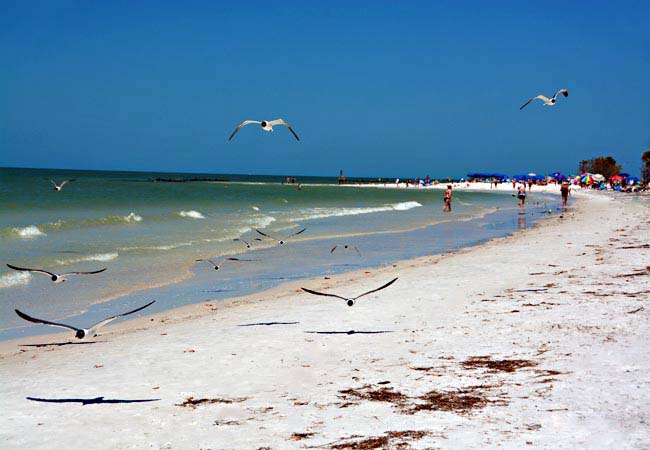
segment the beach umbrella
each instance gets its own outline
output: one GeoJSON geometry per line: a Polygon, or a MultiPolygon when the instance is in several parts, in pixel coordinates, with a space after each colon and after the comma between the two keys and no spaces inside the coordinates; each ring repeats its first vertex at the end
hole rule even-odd
{"type": "Polygon", "coordinates": [[[615,175],[611,177],[610,176],[610,181],[621,181],[625,178],[619,175],[615,175]]]}
{"type": "Polygon", "coordinates": [[[592,174],[586,173],[581,175],[580,182],[588,184],[594,182],[592,174]]]}
{"type": "Polygon", "coordinates": [[[596,181],[600,182],[605,180],[605,177],[603,175],[599,174],[595,174],[591,177],[596,181]]]}
{"type": "Polygon", "coordinates": [[[627,178],[627,183],[631,185],[631,184],[635,184],[640,182],[640,179],[636,177],[632,176],[631,176],[627,178]]]}

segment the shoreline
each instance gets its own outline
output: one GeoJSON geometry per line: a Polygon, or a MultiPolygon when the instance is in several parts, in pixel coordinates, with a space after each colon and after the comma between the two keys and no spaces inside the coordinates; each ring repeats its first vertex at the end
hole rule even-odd
{"type": "MultiPolygon", "coordinates": [[[[295,290],[294,285],[303,284],[321,279],[321,276],[309,276],[295,281],[289,280],[282,282],[270,288],[257,291],[247,294],[201,301],[181,306],[173,306],[162,311],[122,321],[102,328],[102,336],[114,329],[137,329],[138,325],[128,325],[138,321],[146,322],[164,316],[169,320],[170,315],[184,314],[186,310],[193,312],[188,317],[193,317],[194,312],[202,310],[202,305],[209,303],[216,303],[215,309],[228,308],[234,305],[256,303],[255,297],[266,296],[275,297],[283,291],[295,290]]],[[[553,218],[548,216],[538,216],[532,226],[528,226],[523,230],[514,230],[507,235],[491,238],[487,241],[453,250],[419,256],[411,258],[402,258],[383,266],[376,266],[367,261],[357,269],[327,275],[327,279],[336,280],[342,277],[351,280],[360,275],[370,273],[367,271],[379,271],[388,269],[390,265],[409,264],[422,265],[425,260],[468,251],[489,244],[494,241],[514,237],[518,234],[542,225],[546,221],[553,218]]],[[[440,220],[436,220],[424,225],[403,229],[378,231],[362,233],[350,233],[342,235],[312,237],[298,241],[307,242],[354,237],[399,234],[425,230],[435,226],[447,223],[459,223],[475,221],[497,212],[499,209],[485,211],[466,218],[451,218],[440,220]]],[[[55,319],[61,321],[65,321],[70,317],[74,318],[86,315],[91,308],[111,303],[119,298],[135,294],[145,294],[149,291],[153,291],[159,288],[167,288],[181,283],[190,281],[195,275],[195,264],[186,269],[184,275],[180,275],[171,282],[159,283],[149,286],[141,286],[130,291],[97,299],[82,313],[55,319]]],[[[4,356],[6,348],[11,347],[13,343],[17,345],[34,344],[40,339],[44,339],[69,336],[66,331],[58,332],[40,333],[27,336],[0,340],[0,357],[4,356]]],[[[270,249],[273,245],[266,245],[264,249],[270,249]]],[[[581,200],[573,201],[574,205],[581,200]]],[[[511,210],[518,209],[513,206],[511,210]]]]}
{"type": "MultiPolygon", "coordinates": [[[[184,284],[192,284],[193,279],[200,286],[200,269],[196,269],[198,265],[193,259],[191,263],[171,280],[139,285],[133,288],[120,287],[120,291],[95,298],[82,310],[74,314],[55,317],[49,320],[62,321],[73,320],[81,318],[81,323],[88,322],[93,323],[108,315],[135,308],[138,304],[133,302],[133,297],[147,297],[148,293],[165,295],[165,289],[172,290],[180,287],[184,284]],[[111,309],[110,305],[114,303],[120,303],[122,299],[126,299],[127,303],[111,309]],[[109,305],[108,310],[104,307],[109,305]]],[[[433,219],[426,223],[409,225],[403,228],[361,232],[357,231],[327,235],[309,236],[296,240],[296,243],[303,246],[313,242],[346,239],[397,236],[421,232],[448,224],[458,224],[461,228],[464,224],[482,220],[491,215],[506,214],[517,210],[516,206],[506,208],[490,207],[482,211],[475,212],[468,216],[445,216],[433,219]]],[[[46,330],[47,328],[32,325],[28,326],[13,327],[0,331],[2,335],[19,334],[20,330],[29,330],[27,336],[19,336],[0,340],[0,344],[18,339],[27,339],[32,336],[42,336],[58,333],[46,332],[30,334],[39,329],[46,330]]],[[[237,256],[250,254],[252,258],[260,251],[274,249],[272,244],[262,244],[249,251],[229,252],[210,257],[237,256]]],[[[252,293],[214,299],[208,301],[222,302],[230,299],[235,300],[240,297],[261,294],[267,289],[262,288],[252,293]]],[[[377,262],[365,259],[359,262],[359,270],[378,268],[377,262]]],[[[171,306],[156,314],[162,313],[173,310],[180,306],[171,306]]],[[[397,261],[410,260],[409,255],[403,255],[397,261]]],[[[535,224],[541,216],[537,215],[533,219],[535,224]]],[[[437,254],[437,250],[432,249],[433,254],[437,254]]],[[[201,303],[207,300],[201,300],[197,303],[201,303]]],[[[313,278],[308,275],[305,279],[313,278]]],[[[495,192],[494,195],[503,195],[495,192]]],[[[532,210],[537,208],[531,205],[532,210]]]]}
{"type": "Polygon", "coordinates": [[[445,448],[498,446],[515,449],[530,445],[546,448],[642,448],[649,438],[649,411],[647,340],[650,336],[650,319],[644,306],[650,296],[647,267],[648,200],[585,194],[564,217],[550,216],[531,228],[451,253],[406,260],[384,268],[285,283],[268,291],[219,306],[208,302],[108,326],[97,344],[19,348],[16,341],[3,342],[0,369],[4,382],[0,392],[3,403],[12,406],[12,416],[0,422],[0,439],[9,447],[47,448],[65,446],[73,436],[78,445],[99,448],[223,448],[287,448],[352,446],[371,439],[384,439],[387,444],[445,448]],[[301,286],[344,294],[373,288],[398,275],[396,285],[362,299],[352,309],[337,301],[295,292],[301,286]],[[99,404],[92,405],[44,403],[62,399],[97,399],[147,400],[151,403],[99,404]]]}

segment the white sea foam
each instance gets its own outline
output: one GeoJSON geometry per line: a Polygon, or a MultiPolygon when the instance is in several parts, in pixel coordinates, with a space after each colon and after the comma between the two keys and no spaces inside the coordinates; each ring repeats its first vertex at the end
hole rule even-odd
{"type": "Polygon", "coordinates": [[[170,250],[182,247],[192,246],[194,244],[191,242],[182,242],[184,243],[162,245],[156,246],[144,246],[124,247],[120,247],[118,250],[125,252],[152,251],[163,251],[170,250]]]}
{"type": "Polygon", "coordinates": [[[124,217],[124,219],[128,222],[139,222],[143,220],[141,216],[138,215],[133,212],[131,212],[131,213],[124,217]]]}
{"type": "Polygon", "coordinates": [[[31,238],[41,236],[45,236],[46,234],[42,232],[39,228],[34,225],[32,225],[22,228],[13,228],[13,231],[19,234],[21,237],[26,238],[31,238]]]}
{"type": "Polygon", "coordinates": [[[259,211],[259,207],[255,206],[251,206],[252,209],[256,211],[259,211]]]}
{"type": "Polygon", "coordinates": [[[0,276],[0,288],[5,288],[29,283],[31,278],[31,274],[27,272],[13,272],[0,276]]]}
{"type": "Polygon", "coordinates": [[[402,211],[411,209],[422,206],[423,205],[416,201],[409,201],[407,202],[398,203],[393,205],[392,206],[394,210],[402,211]]]}
{"type": "Polygon", "coordinates": [[[181,211],[180,210],[179,215],[183,217],[187,217],[197,219],[205,219],[205,216],[201,213],[197,211],[191,210],[189,211],[181,211]]]}
{"type": "Polygon", "coordinates": [[[276,221],[275,217],[271,216],[264,216],[264,217],[252,219],[251,221],[251,225],[252,225],[256,228],[265,228],[271,224],[272,222],[276,221]]]}
{"type": "Polygon", "coordinates": [[[94,261],[107,262],[115,259],[120,255],[116,252],[111,252],[113,253],[94,254],[66,260],[57,260],[57,263],[63,265],[79,263],[79,262],[94,261]]]}
{"type": "Polygon", "coordinates": [[[382,206],[374,207],[348,208],[312,208],[303,211],[303,215],[299,217],[292,219],[292,221],[308,220],[331,217],[352,216],[357,215],[391,211],[404,211],[423,206],[421,204],[415,201],[411,201],[407,202],[404,202],[382,206]]]}

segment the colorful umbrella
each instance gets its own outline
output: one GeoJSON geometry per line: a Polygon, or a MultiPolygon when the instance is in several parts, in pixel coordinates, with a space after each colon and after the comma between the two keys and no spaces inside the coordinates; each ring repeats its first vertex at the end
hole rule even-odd
{"type": "Polygon", "coordinates": [[[596,181],[600,182],[605,180],[605,177],[603,175],[599,174],[595,174],[591,177],[596,181]]]}
{"type": "Polygon", "coordinates": [[[592,174],[586,173],[584,174],[582,174],[580,180],[583,183],[588,184],[593,182],[594,180],[592,174]]]}
{"type": "Polygon", "coordinates": [[[615,175],[615,176],[610,177],[610,181],[621,181],[625,178],[619,175],[615,175]]]}

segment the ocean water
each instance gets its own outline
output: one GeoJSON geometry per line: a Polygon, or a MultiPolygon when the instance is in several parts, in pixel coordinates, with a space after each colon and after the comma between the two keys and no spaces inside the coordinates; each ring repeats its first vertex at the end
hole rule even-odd
{"type": "Polygon", "coordinates": [[[191,178],[203,175],[21,169],[0,169],[0,340],[53,331],[52,327],[32,326],[15,315],[13,308],[50,320],[63,320],[81,325],[154,299],[158,302],[147,311],[153,312],[196,302],[242,295],[266,289],[287,280],[337,273],[358,268],[383,266],[400,259],[452,250],[485,241],[531,225],[554,199],[532,194],[526,216],[519,215],[514,199],[508,194],[456,191],[453,214],[441,213],[443,191],[418,189],[381,189],[337,186],[335,178],[300,178],[304,189],[282,184],[283,176],[204,175],[229,181],[173,183],[150,181],[156,178],[191,178]],[[108,269],[99,275],[71,277],[64,283],[53,284],[44,276],[12,271],[5,263],[60,272],[108,269]],[[227,262],[217,272],[207,263],[194,261],[201,258],[218,258],[230,255],[255,261],[227,262]],[[303,229],[307,229],[283,246],[256,233],[255,229],[280,237],[303,229]],[[358,246],[360,252],[329,252],[336,245],[358,246]],[[57,193],[49,179],[57,181],[75,178],[57,193]],[[251,242],[251,249],[235,238],[251,242]]]}

